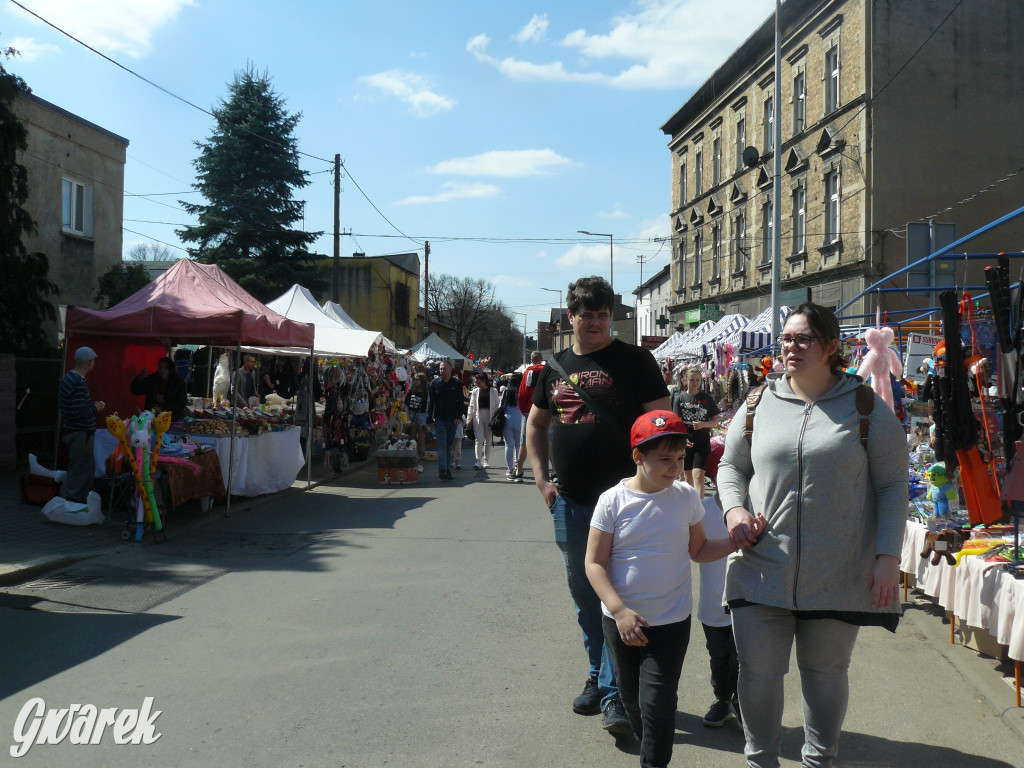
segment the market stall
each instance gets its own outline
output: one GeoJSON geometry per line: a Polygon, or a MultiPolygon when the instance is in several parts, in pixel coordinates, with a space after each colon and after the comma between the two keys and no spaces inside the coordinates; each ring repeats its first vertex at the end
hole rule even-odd
{"type": "Polygon", "coordinates": [[[420,362],[445,358],[450,359],[455,369],[460,370],[472,369],[473,361],[457,351],[435,333],[431,334],[409,350],[409,355],[414,359],[420,362]]]}

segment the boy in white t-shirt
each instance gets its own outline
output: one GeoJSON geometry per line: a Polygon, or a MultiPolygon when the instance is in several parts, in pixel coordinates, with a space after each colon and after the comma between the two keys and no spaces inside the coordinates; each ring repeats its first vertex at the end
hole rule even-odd
{"type": "Polygon", "coordinates": [[[689,638],[692,607],[690,563],[718,560],[734,550],[728,538],[707,539],[703,525],[704,509],[695,489],[677,480],[685,457],[687,430],[680,417],[670,411],[656,410],[645,413],[632,425],[631,438],[636,474],[604,492],[598,500],[592,519],[585,561],[587,575],[602,602],[604,638],[615,669],[621,701],[640,744],[642,766],[667,766],[671,758],[674,740],[678,682],[689,638]]]}

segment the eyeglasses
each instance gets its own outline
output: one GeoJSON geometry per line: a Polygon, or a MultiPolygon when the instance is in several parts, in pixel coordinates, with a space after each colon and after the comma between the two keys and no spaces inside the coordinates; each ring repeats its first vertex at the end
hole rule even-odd
{"type": "Polygon", "coordinates": [[[806,351],[814,341],[821,338],[818,336],[812,336],[800,334],[795,336],[789,335],[780,335],[777,340],[780,348],[785,348],[789,346],[795,346],[798,351],[806,351]]]}

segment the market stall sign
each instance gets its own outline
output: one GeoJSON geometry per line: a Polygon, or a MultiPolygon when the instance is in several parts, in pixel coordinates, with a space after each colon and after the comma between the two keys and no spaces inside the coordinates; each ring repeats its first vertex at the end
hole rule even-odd
{"type": "Polygon", "coordinates": [[[686,310],[684,314],[684,323],[700,323],[700,308],[696,309],[686,310]]]}
{"type": "Polygon", "coordinates": [[[723,314],[720,305],[714,304],[705,304],[703,305],[699,305],[699,323],[708,320],[717,321],[721,319],[723,314]]]}
{"type": "Polygon", "coordinates": [[[936,346],[943,341],[942,337],[928,335],[920,333],[909,333],[908,338],[907,350],[904,366],[904,377],[917,382],[924,382],[925,376],[918,371],[925,357],[930,357],[936,346]]]}
{"type": "Polygon", "coordinates": [[[670,338],[666,336],[648,335],[641,335],[641,347],[648,349],[655,349],[670,338]]]}

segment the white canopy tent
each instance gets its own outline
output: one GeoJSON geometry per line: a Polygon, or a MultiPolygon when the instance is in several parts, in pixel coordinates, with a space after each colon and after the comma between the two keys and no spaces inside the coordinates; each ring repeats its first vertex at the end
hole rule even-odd
{"type": "Polygon", "coordinates": [[[731,314],[723,317],[700,335],[693,337],[682,344],[682,351],[696,356],[705,352],[704,346],[725,340],[730,335],[740,330],[748,324],[749,320],[746,316],[739,314],[731,314]]]}
{"type": "MultiPolygon", "coordinates": [[[[372,346],[382,340],[382,335],[378,332],[347,328],[324,312],[307,288],[295,284],[286,293],[266,305],[275,311],[292,320],[309,323],[315,326],[314,345],[314,354],[323,356],[366,357],[372,346]]],[[[304,350],[303,354],[308,354],[308,350],[304,350]]]]}
{"type": "Polygon", "coordinates": [[[675,347],[689,331],[677,331],[651,352],[656,359],[667,357],[666,350],[669,350],[675,347]]]}
{"type": "Polygon", "coordinates": [[[689,330],[682,333],[681,337],[671,346],[663,348],[659,347],[659,353],[656,357],[670,357],[675,358],[683,355],[683,348],[692,340],[702,335],[716,323],[711,320],[706,320],[695,328],[689,330]]]}
{"type": "MultiPolygon", "coordinates": [[[[345,327],[357,331],[367,331],[352,319],[340,304],[330,301],[326,301],[321,308],[324,313],[345,327]]],[[[385,347],[389,352],[401,352],[393,341],[382,335],[382,339],[385,347]]]]}
{"type": "Polygon", "coordinates": [[[472,361],[457,351],[435,333],[431,334],[409,350],[409,355],[419,362],[425,362],[432,359],[448,358],[461,369],[472,365],[472,361]]]}

